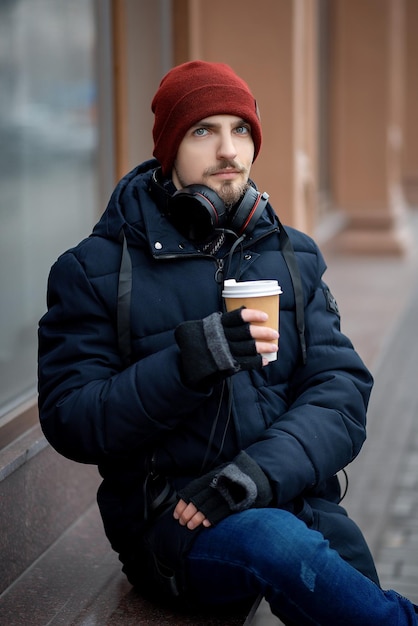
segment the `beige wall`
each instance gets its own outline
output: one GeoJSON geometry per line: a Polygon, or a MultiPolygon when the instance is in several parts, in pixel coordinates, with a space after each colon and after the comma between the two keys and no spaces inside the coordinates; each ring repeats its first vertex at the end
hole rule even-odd
{"type": "Polygon", "coordinates": [[[418,39],[415,35],[418,22],[418,2],[414,0],[257,0],[212,0],[210,6],[202,0],[143,0],[113,0],[115,18],[116,122],[118,173],[122,174],[137,162],[149,157],[152,150],[150,101],[161,77],[172,65],[197,58],[228,63],[248,82],[259,103],[264,134],[262,151],[253,168],[253,177],[261,190],[267,191],[282,221],[316,235],[318,227],[340,212],[346,218],[347,228],[339,243],[346,251],[361,252],[401,253],[408,247],[402,223],[406,208],[404,186],[409,194],[418,189],[418,125],[416,118],[418,95],[418,39]],[[318,193],[332,200],[328,211],[318,211],[318,193]],[[325,39],[330,42],[319,59],[319,50],[325,39]],[[320,17],[326,16],[324,29],[317,28],[320,17]],[[172,43],[166,26],[172,20],[172,43]],[[327,162],[318,162],[324,153],[327,162]],[[319,189],[319,170],[323,188],[319,189]]]}
{"type": "Polygon", "coordinates": [[[175,55],[176,63],[198,58],[206,60],[228,63],[246,80],[258,100],[263,128],[263,149],[253,169],[253,177],[260,189],[269,192],[273,204],[283,221],[307,230],[311,228],[311,219],[314,209],[316,155],[316,50],[315,31],[316,0],[262,0],[255,3],[251,0],[211,0],[209,11],[206,3],[199,0],[174,2],[174,12],[183,16],[184,20],[177,20],[175,38],[178,43],[175,55]]]}
{"type": "Polygon", "coordinates": [[[404,217],[406,208],[402,186],[401,166],[405,83],[404,76],[405,0],[334,0],[331,5],[330,29],[332,58],[331,71],[331,130],[330,134],[331,176],[334,201],[348,217],[348,229],[340,243],[349,250],[360,252],[402,253],[407,245],[407,236],[404,227],[404,217]]]}
{"type": "Polygon", "coordinates": [[[151,157],[153,145],[152,136],[153,116],[151,110],[151,101],[162,76],[172,65],[171,14],[169,3],[155,2],[151,0],[113,0],[114,56],[115,101],[116,157],[116,173],[118,179],[139,163],[151,157]]]}
{"type": "Polygon", "coordinates": [[[418,4],[417,0],[407,0],[406,7],[406,66],[405,70],[406,78],[404,133],[404,148],[402,164],[402,174],[407,198],[411,205],[418,208],[418,4]]]}

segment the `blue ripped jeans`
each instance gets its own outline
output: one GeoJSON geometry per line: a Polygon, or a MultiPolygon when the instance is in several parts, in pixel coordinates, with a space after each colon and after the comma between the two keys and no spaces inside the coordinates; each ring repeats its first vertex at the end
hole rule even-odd
{"type": "Polygon", "coordinates": [[[408,626],[417,626],[418,620],[413,603],[393,591],[385,591],[347,563],[332,549],[320,533],[310,529],[301,521],[286,511],[275,509],[252,509],[227,518],[214,527],[199,533],[187,558],[187,572],[190,588],[194,597],[204,604],[214,606],[262,594],[270,604],[272,612],[287,623],[299,626],[408,626]]]}

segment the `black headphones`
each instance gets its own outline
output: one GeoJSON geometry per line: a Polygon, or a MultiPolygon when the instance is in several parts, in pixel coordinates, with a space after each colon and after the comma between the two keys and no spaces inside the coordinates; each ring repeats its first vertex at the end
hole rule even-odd
{"type": "Polygon", "coordinates": [[[173,185],[171,181],[160,182],[158,178],[162,170],[158,169],[153,172],[151,183],[151,191],[157,199],[159,208],[170,220],[179,232],[192,241],[205,241],[211,236],[214,230],[229,230],[240,236],[251,233],[268,202],[269,194],[258,192],[251,180],[244,195],[237,205],[228,210],[220,197],[209,187],[202,185],[189,185],[170,194],[169,187],[173,185]]]}

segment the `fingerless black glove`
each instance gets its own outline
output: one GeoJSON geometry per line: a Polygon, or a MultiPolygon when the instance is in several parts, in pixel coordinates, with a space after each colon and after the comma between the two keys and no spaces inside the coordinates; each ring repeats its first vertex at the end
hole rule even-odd
{"type": "Polygon", "coordinates": [[[249,323],[243,320],[241,314],[241,308],[228,313],[214,313],[203,319],[185,322],[179,325],[175,331],[175,338],[180,349],[184,379],[187,385],[193,386],[203,383],[213,384],[241,370],[262,369],[262,358],[256,351],[255,341],[251,336],[249,323]]]}
{"type": "Polygon", "coordinates": [[[257,463],[243,451],[231,463],[225,464],[194,480],[181,490],[178,495],[187,503],[192,502],[196,507],[214,525],[232,513],[252,508],[260,508],[268,506],[272,499],[272,491],[267,477],[257,463]]]}

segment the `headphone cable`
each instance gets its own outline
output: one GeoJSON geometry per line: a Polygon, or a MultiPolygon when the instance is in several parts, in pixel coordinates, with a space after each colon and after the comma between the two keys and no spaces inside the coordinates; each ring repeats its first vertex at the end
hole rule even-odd
{"type": "Polygon", "coordinates": [[[232,379],[230,378],[222,382],[222,388],[219,402],[216,416],[213,423],[204,458],[200,471],[201,476],[206,468],[211,450],[213,445],[216,429],[218,425],[221,410],[226,387],[228,391],[228,408],[227,417],[218,452],[211,462],[211,466],[212,468],[222,453],[224,448],[226,436],[231,421],[232,413],[232,379]]]}

